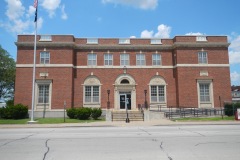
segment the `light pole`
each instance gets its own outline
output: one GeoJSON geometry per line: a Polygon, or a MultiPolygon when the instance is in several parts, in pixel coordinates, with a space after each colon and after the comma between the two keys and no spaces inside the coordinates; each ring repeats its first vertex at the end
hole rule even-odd
{"type": "Polygon", "coordinates": [[[108,109],[110,109],[110,101],[109,100],[110,90],[107,90],[108,97],[107,108],[108,109]]]}
{"type": "Polygon", "coordinates": [[[147,102],[146,98],[147,90],[144,90],[145,98],[145,102],[144,102],[146,110],[147,108],[148,110],[147,102]]]}
{"type": "Polygon", "coordinates": [[[223,120],[223,110],[221,104],[221,96],[219,96],[219,100],[221,111],[221,115],[223,120]]]}

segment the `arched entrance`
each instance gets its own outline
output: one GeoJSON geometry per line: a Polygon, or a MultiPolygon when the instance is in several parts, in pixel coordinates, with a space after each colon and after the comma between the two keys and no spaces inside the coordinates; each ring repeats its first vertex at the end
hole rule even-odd
{"type": "Polygon", "coordinates": [[[136,107],[136,83],[134,79],[131,75],[127,74],[120,74],[115,81],[114,86],[115,87],[114,92],[114,109],[117,110],[123,110],[127,109],[132,110],[138,109],[136,107]]]}

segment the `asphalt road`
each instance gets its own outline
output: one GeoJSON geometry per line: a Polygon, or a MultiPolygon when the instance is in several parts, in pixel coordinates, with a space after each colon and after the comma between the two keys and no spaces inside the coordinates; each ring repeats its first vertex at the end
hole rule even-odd
{"type": "Polygon", "coordinates": [[[7,129],[0,129],[0,159],[3,160],[240,160],[240,125],[191,125],[187,126],[183,125],[178,126],[160,126],[138,127],[76,127],[54,128],[29,128],[7,129]]]}

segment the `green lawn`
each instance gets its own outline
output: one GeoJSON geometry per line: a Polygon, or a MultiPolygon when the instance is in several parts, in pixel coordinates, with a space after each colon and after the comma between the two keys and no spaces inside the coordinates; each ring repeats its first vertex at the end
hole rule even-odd
{"type": "Polygon", "coordinates": [[[229,116],[231,117],[224,116],[222,120],[222,117],[197,117],[183,118],[178,118],[172,120],[176,121],[233,121],[235,119],[234,116],[229,116]]]}
{"type": "MultiPolygon", "coordinates": [[[[38,124],[55,124],[64,123],[64,120],[63,118],[38,118],[34,120],[37,121],[38,124]]],[[[6,119],[0,119],[0,124],[27,124],[30,119],[22,119],[18,120],[6,119]]],[[[105,121],[105,119],[94,120],[90,119],[88,120],[84,120],[72,119],[66,118],[66,122],[65,123],[85,123],[98,122],[105,121]]]]}

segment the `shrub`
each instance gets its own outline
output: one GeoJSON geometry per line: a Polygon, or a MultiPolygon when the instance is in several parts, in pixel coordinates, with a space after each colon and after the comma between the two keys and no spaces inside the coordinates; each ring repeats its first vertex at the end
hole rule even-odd
{"type": "Polygon", "coordinates": [[[93,108],[92,111],[91,117],[95,120],[99,118],[101,116],[102,112],[101,108],[93,108]]]}
{"type": "Polygon", "coordinates": [[[224,105],[224,107],[225,115],[229,116],[233,116],[237,110],[239,107],[240,109],[240,103],[230,104],[228,103],[224,105]]]}
{"type": "Polygon", "coordinates": [[[67,109],[67,116],[71,119],[77,118],[76,117],[76,110],[77,112],[76,108],[69,108],[71,109],[67,109]]]}
{"type": "Polygon", "coordinates": [[[89,119],[89,118],[91,114],[91,108],[78,108],[76,112],[76,118],[81,120],[85,120],[89,119]]]}
{"type": "Polygon", "coordinates": [[[9,100],[6,102],[6,106],[14,106],[14,100],[9,100]]]}
{"type": "Polygon", "coordinates": [[[18,104],[14,106],[12,105],[10,105],[5,108],[2,108],[1,114],[1,118],[10,119],[21,119],[28,118],[28,107],[21,104],[18,104]]]}

